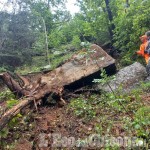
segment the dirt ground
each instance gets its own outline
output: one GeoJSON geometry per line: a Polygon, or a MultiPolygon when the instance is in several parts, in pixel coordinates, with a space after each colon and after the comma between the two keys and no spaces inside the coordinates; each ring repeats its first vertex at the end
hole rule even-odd
{"type": "Polygon", "coordinates": [[[47,146],[44,148],[41,147],[40,144],[41,143],[43,138],[41,140],[40,135],[44,134],[44,138],[47,139],[47,136],[55,134],[60,134],[62,138],[63,137],[74,137],[77,141],[80,137],[82,139],[91,134],[92,128],[94,124],[91,122],[86,123],[80,119],[76,118],[73,114],[73,113],[66,110],[67,108],[66,106],[62,107],[55,106],[55,107],[40,107],[38,113],[36,113],[34,119],[33,117],[34,126],[33,130],[30,132],[30,136],[28,137],[26,132],[24,135],[20,135],[25,137],[20,139],[18,143],[17,143],[15,148],[16,150],[20,149],[22,150],[43,149],[45,150],[54,149],[52,146],[53,142],[53,139],[49,138],[48,139],[49,142],[47,146]],[[33,146],[30,144],[33,143],[33,146]]]}
{"type": "MultiPolygon", "coordinates": [[[[77,148],[79,144],[76,144],[76,147],[66,148],[60,148],[57,144],[55,148],[55,145],[55,136],[59,136],[56,134],[58,134],[62,137],[69,137],[67,138],[74,137],[77,143],[78,139],[81,143],[82,139],[84,139],[89,137],[90,135],[95,133],[95,131],[94,127],[98,122],[98,120],[86,121],[73,115],[73,112],[69,111],[67,106],[62,107],[56,106],[50,107],[46,106],[44,107],[40,107],[37,113],[36,111],[34,115],[32,122],[33,121],[34,126],[30,131],[30,129],[26,131],[24,135],[19,135],[22,137],[16,145],[15,150],[45,150],[66,149],[79,149],[81,148],[77,148]],[[44,147],[43,143],[44,139],[48,141],[44,147]],[[30,136],[28,136],[28,131],[29,133],[30,136]]],[[[121,136],[126,135],[125,131],[122,127],[122,123],[121,125],[118,121],[114,126],[111,131],[114,136],[121,136]]],[[[143,105],[150,106],[150,94],[147,94],[142,97],[143,101],[143,105]]],[[[117,116],[113,116],[113,120],[117,119],[117,116]]],[[[88,149],[93,149],[92,147],[90,148],[88,146],[88,149]]]]}

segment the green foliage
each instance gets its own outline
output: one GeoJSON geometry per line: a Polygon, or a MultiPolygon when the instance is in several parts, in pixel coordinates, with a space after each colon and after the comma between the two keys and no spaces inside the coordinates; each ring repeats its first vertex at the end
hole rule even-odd
{"type": "MultiPolygon", "coordinates": [[[[9,109],[16,105],[19,101],[17,100],[16,99],[14,95],[13,93],[12,95],[12,92],[8,90],[1,92],[0,95],[0,99],[4,101],[5,99],[6,103],[6,107],[5,105],[4,108],[1,108],[0,106],[0,116],[3,115],[6,110],[4,109],[9,109]]],[[[20,119],[22,116],[21,114],[17,114],[9,123],[7,127],[6,127],[1,131],[0,132],[0,145],[3,146],[7,145],[7,143],[3,140],[1,139],[7,139],[7,137],[10,133],[10,129],[14,129],[14,126],[15,128],[18,124],[20,120],[20,119]]]]}
{"type": "Polygon", "coordinates": [[[6,72],[6,68],[2,66],[1,68],[0,66],[0,72],[6,72]]]}
{"type": "Polygon", "coordinates": [[[0,140],[3,136],[3,138],[6,138],[9,132],[10,131],[6,128],[5,128],[1,131],[0,132],[0,140]]]}
{"type": "Polygon", "coordinates": [[[74,37],[73,35],[72,45],[76,47],[78,49],[80,46],[81,40],[80,39],[76,34],[74,37]]]}
{"type": "Polygon", "coordinates": [[[142,83],[140,87],[136,89],[131,90],[130,93],[123,94],[123,93],[119,91],[111,93],[102,93],[102,97],[101,95],[102,101],[106,101],[108,107],[110,107],[116,111],[114,112],[120,112],[125,113],[132,112],[134,116],[134,118],[130,117],[130,114],[124,121],[123,119],[124,124],[124,128],[132,132],[136,132],[137,137],[141,137],[145,139],[148,139],[149,137],[150,131],[149,133],[150,119],[150,107],[148,106],[143,106],[143,104],[142,100],[140,96],[143,92],[144,91],[149,88],[150,85],[147,83],[142,83]],[[133,100],[134,98],[134,102],[133,100]]]}
{"type": "Polygon", "coordinates": [[[78,99],[72,100],[69,106],[72,111],[74,111],[75,115],[79,117],[85,118],[85,120],[90,120],[95,117],[96,113],[94,110],[94,109],[88,100],[83,99],[79,98],[78,99]]]}
{"type": "MultiPolygon", "coordinates": [[[[71,18],[71,16],[64,6],[64,0],[55,1],[26,1],[21,2],[18,0],[11,6],[13,7],[17,5],[20,7],[16,8],[16,13],[9,13],[1,10],[0,17],[1,18],[0,25],[0,33],[1,39],[0,41],[1,53],[10,54],[19,56],[23,63],[27,63],[30,67],[32,60],[32,56],[39,55],[43,55],[45,52],[45,34],[43,20],[44,20],[46,27],[46,33],[48,37],[48,43],[49,49],[54,48],[58,48],[62,45],[70,43],[78,49],[80,47],[79,43],[84,41],[95,42],[101,45],[108,42],[114,42],[110,44],[112,44],[123,54],[121,62],[124,65],[132,64],[131,63],[138,58],[133,58],[134,52],[139,49],[140,39],[139,41],[139,36],[143,35],[149,28],[150,19],[149,14],[149,9],[150,5],[148,1],[138,0],[131,0],[128,5],[127,2],[116,0],[110,1],[109,8],[112,13],[113,17],[112,21],[110,21],[107,9],[106,1],[99,0],[93,1],[89,0],[77,1],[77,3],[80,8],[81,12],[76,14],[71,18]],[[114,23],[115,28],[114,31],[111,31],[111,27],[114,23]],[[57,8],[55,4],[59,5],[57,8]],[[109,36],[111,32],[113,35],[109,36]],[[53,6],[53,10],[50,8],[53,6]]],[[[23,65],[20,62],[19,65],[23,65]]]]}
{"type": "Polygon", "coordinates": [[[141,84],[141,88],[145,91],[149,91],[150,86],[150,82],[142,82],[141,84]]]}
{"type": "Polygon", "coordinates": [[[110,37],[108,29],[109,27],[109,23],[107,13],[105,10],[105,2],[103,1],[97,1],[85,0],[83,1],[78,1],[82,13],[75,16],[80,25],[81,22],[82,24],[83,25],[79,27],[80,31],[81,32],[83,36],[88,36],[95,37],[97,43],[102,44],[106,42],[111,40],[110,37]],[[83,30],[82,28],[83,26],[83,30]]]}
{"type": "MultiPolygon", "coordinates": [[[[22,65],[22,63],[25,64],[31,65],[32,60],[32,56],[37,55],[43,55],[43,54],[45,50],[45,30],[43,20],[44,20],[46,26],[46,30],[47,34],[51,34],[52,30],[57,28],[57,24],[61,23],[60,20],[65,22],[69,17],[69,14],[64,8],[63,11],[56,11],[52,13],[52,10],[50,9],[50,5],[54,7],[56,3],[59,7],[60,10],[60,6],[62,7],[64,1],[60,0],[56,2],[52,1],[48,1],[48,5],[46,1],[22,1],[18,0],[13,3],[9,2],[13,8],[13,10],[16,12],[12,12],[0,11],[0,38],[0,52],[4,54],[18,56],[21,60],[21,64],[18,60],[14,61],[18,65],[13,65],[14,68],[22,65]]],[[[61,34],[61,40],[60,44],[64,43],[66,37],[61,34]]],[[[5,64],[8,66],[11,66],[14,62],[5,64]]],[[[56,37],[56,38],[59,37],[58,33],[56,37]]],[[[3,64],[2,62],[0,68],[3,64]]],[[[56,45],[55,43],[54,46],[56,45]]]]}
{"type": "Polygon", "coordinates": [[[10,108],[11,108],[18,103],[18,100],[12,99],[10,100],[8,100],[7,103],[7,107],[10,108]]]}
{"type": "Polygon", "coordinates": [[[135,129],[136,129],[137,133],[137,135],[148,139],[149,137],[150,131],[149,133],[150,121],[150,108],[149,106],[145,106],[140,108],[136,111],[134,120],[132,124],[135,129]]]}
{"type": "Polygon", "coordinates": [[[20,120],[21,117],[22,119],[22,115],[21,114],[17,114],[9,123],[8,126],[9,128],[13,128],[17,126],[19,124],[20,120]]]}
{"type": "Polygon", "coordinates": [[[68,43],[66,42],[66,38],[62,31],[58,29],[57,29],[53,31],[52,31],[50,35],[49,34],[49,39],[50,43],[49,46],[53,48],[56,47],[54,48],[58,48],[60,45],[68,43]]]}
{"type": "Polygon", "coordinates": [[[123,55],[120,61],[120,63],[122,66],[126,66],[130,65],[134,63],[134,61],[131,57],[131,55],[132,55],[130,51],[126,52],[128,53],[125,52],[121,55],[123,55]]]}
{"type": "Polygon", "coordinates": [[[105,69],[101,69],[101,74],[100,75],[101,79],[94,79],[93,82],[96,83],[101,83],[102,85],[107,84],[112,80],[116,77],[114,76],[110,76],[108,78],[108,74],[107,76],[105,69]]]}
{"type": "MultiPolygon", "coordinates": [[[[145,34],[145,32],[149,30],[149,26],[148,25],[150,22],[150,18],[149,13],[150,13],[149,9],[150,5],[148,1],[137,0],[136,3],[134,0],[130,1],[130,8],[129,6],[126,10],[122,4],[122,2],[120,2],[117,0],[113,1],[115,4],[116,9],[114,10],[116,15],[114,18],[114,23],[116,27],[114,31],[114,42],[115,40],[114,46],[115,46],[122,52],[130,52],[126,54],[128,55],[123,57],[129,58],[134,54],[134,52],[138,50],[139,48],[140,41],[139,38],[141,35],[145,34]]],[[[128,62],[132,60],[127,61],[128,62]]],[[[123,59],[125,58],[121,58],[123,59]]]]}
{"type": "Polygon", "coordinates": [[[6,91],[0,92],[0,100],[3,101],[1,100],[11,99],[15,99],[15,95],[9,90],[4,90],[6,91]]]}
{"type": "MultiPolygon", "coordinates": [[[[70,104],[68,109],[72,112],[78,117],[82,119],[82,121],[85,121],[92,120],[92,122],[95,122],[95,126],[92,132],[100,134],[100,135],[104,134],[113,135],[114,137],[114,133],[112,133],[114,126],[119,123],[119,128],[120,128],[125,131],[127,135],[133,135],[139,137],[143,137],[147,139],[148,139],[149,134],[149,130],[150,121],[149,123],[150,118],[149,114],[149,106],[144,106],[143,108],[143,103],[141,98],[140,95],[144,92],[140,89],[135,89],[125,94],[121,92],[116,92],[116,93],[115,97],[113,93],[103,93],[100,95],[91,95],[88,99],[81,96],[80,98],[71,100],[70,104]],[[126,109],[125,111],[121,104],[120,106],[119,100],[122,103],[126,109]],[[133,117],[132,119],[128,114],[129,112],[133,117]]],[[[115,130],[118,130],[118,126],[117,129],[115,130]]]]}

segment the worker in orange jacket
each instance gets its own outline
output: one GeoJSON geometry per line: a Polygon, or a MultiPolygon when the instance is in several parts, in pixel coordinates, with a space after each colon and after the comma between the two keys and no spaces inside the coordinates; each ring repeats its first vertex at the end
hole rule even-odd
{"type": "Polygon", "coordinates": [[[146,48],[148,43],[147,42],[148,40],[146,35],[144,35],[140,37],[140,39],[142,43],[140,46],[140,50],[136,52],[138,53],[136,54],[143,56],[145,59],[147,65],[149,60],[150,55],[146,53],[145,54],[145,50],[146,48]]]}

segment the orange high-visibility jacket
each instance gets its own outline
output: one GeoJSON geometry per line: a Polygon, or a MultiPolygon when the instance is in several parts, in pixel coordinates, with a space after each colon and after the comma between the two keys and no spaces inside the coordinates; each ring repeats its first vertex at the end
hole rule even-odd
{"type": "Polygon", "coordinates": [[[136,52],[138,53],[136,54],[143,56],[145,59],[147,65],[149,60],[150,55],[145,53],[144,54],[145,48],[146,48],[148,43],[147,36],[145,35],[141,36],[140,38],[142,42],[142,44],[140,46],[140,50],[136,52]]]}

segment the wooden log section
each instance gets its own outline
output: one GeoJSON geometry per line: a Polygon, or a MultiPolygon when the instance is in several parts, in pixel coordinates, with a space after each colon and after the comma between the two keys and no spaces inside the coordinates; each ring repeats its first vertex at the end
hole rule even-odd
{"type": "Polygon", "coordinates": [[[8,73],[7,72],[0,75],[0,77],[8,87],[18,98],[22,98],[18,104],[6,112],[0,119],[0,130],[2,130],[9,121],[25,107],[31,103],[40,101],[43,97],[44,98],[47,94],[54,93],[60,97],[60,100],[64,102],[63,98],[62,97],[63,90],[65,86],[73,85],[75,82],[80,81],[78,84],[82,84],[81,80],[82,81],[86,82],[86,78],[90,77],[94,78],[94,74],[98,72],[101,69],[111,67],[108,69],[113,69],[111,70],[115,72],[116,71],[115,64],[115,60],[110,56],[101,48],[95,44],[91,45],[91,52],[86,53],[85,49],[81,51],[77,54],[73,56],[64,64],[60,67],[53,70],[53,71],[49,72],[46,74],[41,75],[41,77],[34,81],[30,81],[26,78],[19,75],[18,74],[18,78],[22,81],[22,85],[15,81],[12,76],[8,73]]]}

